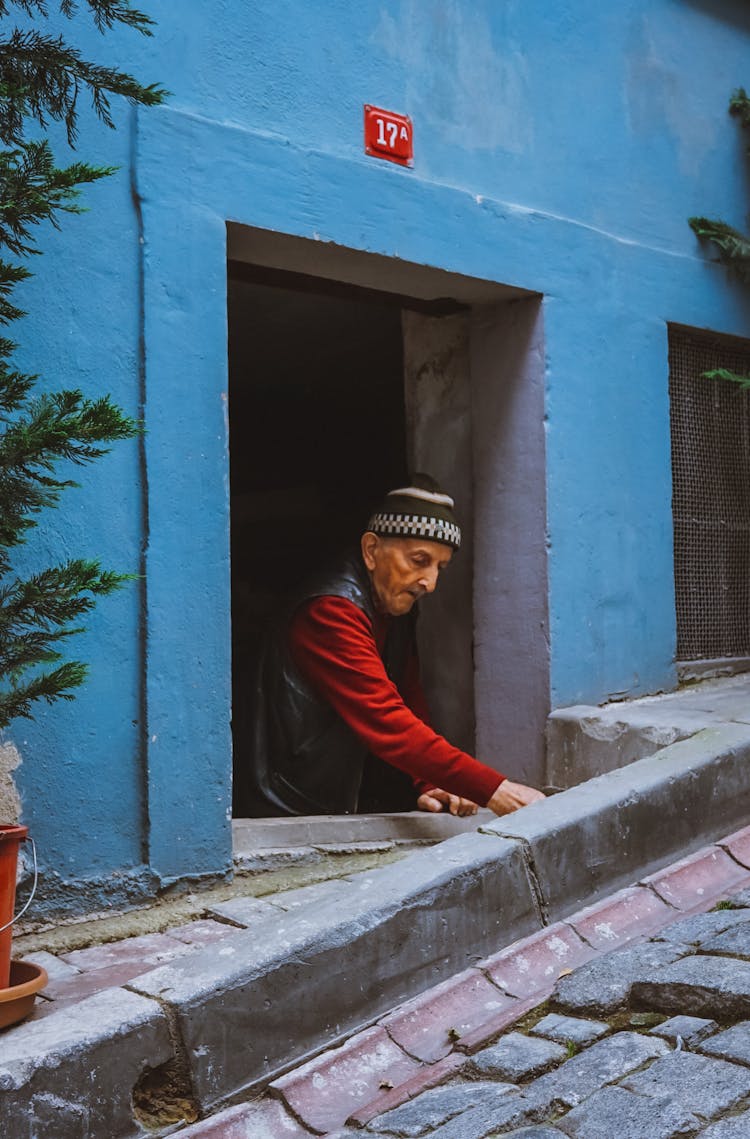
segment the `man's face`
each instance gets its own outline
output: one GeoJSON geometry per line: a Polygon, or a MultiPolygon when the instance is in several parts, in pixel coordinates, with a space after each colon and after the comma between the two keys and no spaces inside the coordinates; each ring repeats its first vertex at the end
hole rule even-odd
{"type": "Polygon", "coordinates": [[[378,610],[391,616],[400,616],[408,613],[419,598],[435,590],[439,574],[452,558],[453,550],[442,543],[414,538],[393,538],[379,536],[367,531],[362,537],[362,552],[365,565],[369,571],[378,610]]]}

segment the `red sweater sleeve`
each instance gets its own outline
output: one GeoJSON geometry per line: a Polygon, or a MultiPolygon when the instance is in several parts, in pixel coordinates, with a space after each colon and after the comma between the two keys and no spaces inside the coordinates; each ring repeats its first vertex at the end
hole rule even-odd
{"type": "Polygon", "coordinates": [[[387,674],[377,649],[370,620],[363,611],[346,599],[335,597],[319,597],[305,604],[295,614],[290,627],[290,649],[295,662],[309,682],[351,728],[372,754],[418,780],[470,799],[482,805],[487,803],[504,776],[455,747],[433,730],[409,709],[387,674]]]}

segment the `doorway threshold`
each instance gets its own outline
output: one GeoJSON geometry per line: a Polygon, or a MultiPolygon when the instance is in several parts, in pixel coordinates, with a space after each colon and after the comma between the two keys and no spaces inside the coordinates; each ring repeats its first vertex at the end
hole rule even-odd
{"type": "Polygon", "coordinates": [[[234,819],[232,826],[235,870],[247,872],[267,870],[315,863],[326,857],[331,858],[370,854],[386,854],[425,845],[434,845],[459,834],[474,831],[494,818],[491,811],[483,809],[474,815],[461,818],[445,813],[431,813],[419,811],[385,814],[299,816],[278,818],[234,819]]]}

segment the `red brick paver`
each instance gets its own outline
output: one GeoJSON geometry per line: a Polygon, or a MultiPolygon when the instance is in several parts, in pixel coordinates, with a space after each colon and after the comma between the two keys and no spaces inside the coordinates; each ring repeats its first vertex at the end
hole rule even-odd
{"type": "Polygon", "coordinates": [[[131,962],[142,965],[141,972],[145,972],[190,951],[190,947],[183,942],[167,934],[146,934],[59,955],[63,960],[82,971],[98,970],[131,962]]]}
{"type": "Polygon", "coordinates": [[[561,922],[535,933],[481,962],[476,966],[487,974],[495,984],[515,997],[528,997],[553,987],[562,971],[583,964],[597,954],[595,950],[584,942],[570,926],[561,922]]]}
{"type": "Polygon", "coordinates": [[[195,920],[179,927],[169,929],[169,936],[191,946],[202,946],[222,940],[228,936],[235,935],[239,932],[238,927],[210,919],[195,920]]]}
{"type": "Polygon", "coordinates": [[[309,1139],[312,1133],[293,1118],[279,1101],[267,1098],[259,1102],[232,1108],[179,1132],[181,1139],[309,1139]]]}
{"type": "Polygon", "coordinates": [[[632,887],[620,891],[610,897],[583,910],[566,921],[586,941],[595,948],[607,950],[656,933],[675,919],[674,909],[646,887],[632,887]]]}
{"type": "Polygon", "coordinates": [[[382,1027],[376,1026],[353,1037],[343,1045],[325,1053],[272,1083],[271,1088],[282,1097],[293,1113],[312,1129],[324,1132],[340,1127],[353,1111],[374,1099],[379,1091],[401,1084],[421,1069],[419,1062],[410,1057],[390,1038],[382,1027]]]}
{"type": "Polygon", "coordinates": [[[721,840],[719,845],[730,853],[733,858],[743,866],[750,869],[750,826],[734,833],[721,840]]]}
{"type": "Polygon", "coordinates": [[[750,874],[718,846],[709,846],[644,879],[643,883],[650,886],[667,902],[678,910],[685,911],[701,908],[709,908],[713,902],[726,894],[750,884],[750,874]]]}
{"type": "Polygon", "coordinates": [[[456,1040],[512,1005],[514,1000],[501,992],[478,969],[470,969],[409,1001],[379,1022],[405,1051],[423,1061],[432,1062],[449,1054],[456,1040]]]}
{"type": "Polygon", "coordinates": [[[454,1053],[433,1064],[425,1066],[408,1080],[390,1090],[385,1090],[362,1107],[353,1112],[347,1121],[358,1127],[363,1127],[374,1117],[399,1106],[423,1092],[439,1085],[458,1073],[467,1062],[465,1056],[454,1053]]]}
{"type": "Polygon", "coordinates": [[[522,1018],[551,996],[554,986],[541,990],[525,1000],[518,1000],[506,1011],[497,1015],[458,1041],[456,1047],[458,1051],[470,1055],[494,1041],[507,1028],[522,1018]]]}

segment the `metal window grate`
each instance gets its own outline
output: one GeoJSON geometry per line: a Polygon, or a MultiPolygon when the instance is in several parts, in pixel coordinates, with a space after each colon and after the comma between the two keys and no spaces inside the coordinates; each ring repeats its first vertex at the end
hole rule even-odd
{"type": "Polygon", "coordinates": [[[686,661],[708,658],[744,656],[750,654],[750,398],[739,386],[728,381],[704,380],[702,373],[719,367],[750,376],[750,342],[714,336],[683,329],[669,328],[669,349],[674,542],[678,659],[686,661]]]}

